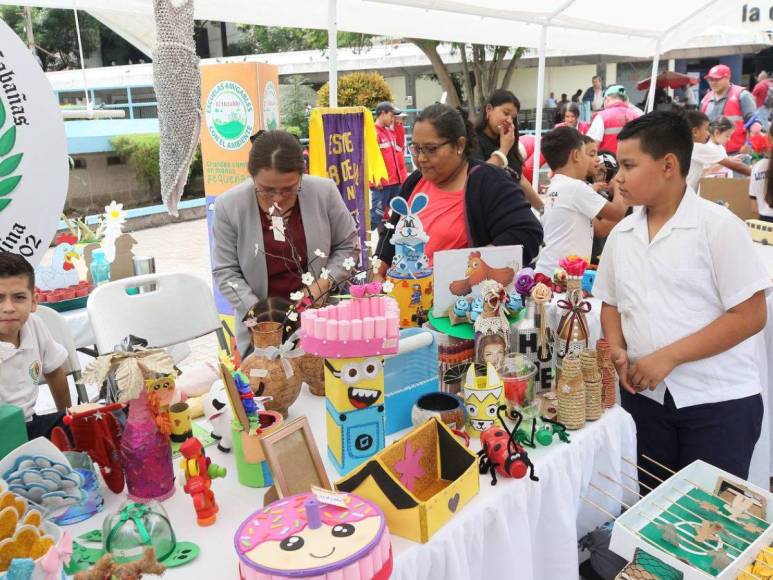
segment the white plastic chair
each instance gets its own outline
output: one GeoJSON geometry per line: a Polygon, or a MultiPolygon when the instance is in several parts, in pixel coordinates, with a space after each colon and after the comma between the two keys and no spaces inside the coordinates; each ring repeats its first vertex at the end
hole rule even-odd
{"type": "Polygon", "coordinates": [[[198,338],[212,332],[222,333],[221,323],[215,304],[212,292],[205,282],[196,276],[184,273],[157,273],[121,279],[98,286],[90,295],[87,304],[87,310],[96,341],[97,350],[101,353],[109,353],[129,334],[146,339],[150,347],[166,347],[198,338]],[[127,294],[126,289],[155,285],[155,290],[133,295],[127,294]]]}
{"type": "Polygon", "coordinates": [[[88,402],[87,392],[85,386],[81,381],[81,367],[74,341],[72,334],[65,318],[57,311],[49,307],[39,305],[36,310],[36,314],[43,322],[51,334],[55,341],[62,345],[68,353],[68,357],[65,363],[65,370],[67,374],[72,376],[75,384],[77,395],[78,403],[83,403],[88,402]]]}

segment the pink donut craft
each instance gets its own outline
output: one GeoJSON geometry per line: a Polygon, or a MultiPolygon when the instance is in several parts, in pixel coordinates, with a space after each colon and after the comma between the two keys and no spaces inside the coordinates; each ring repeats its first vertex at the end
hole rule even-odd
{"type": "Polygon", "coordinates": [[[312,493],[303,493],[279,500],[254,513],[239,526],[233,540],[239,560],[240,578],[247,580],[279,580],[287,578],[322,580],[387,580],[391,575],[393,563],[390,537],[382,510],[371,502],[351,494],[345,494],[346,508],[319,503],[312,493]]]}

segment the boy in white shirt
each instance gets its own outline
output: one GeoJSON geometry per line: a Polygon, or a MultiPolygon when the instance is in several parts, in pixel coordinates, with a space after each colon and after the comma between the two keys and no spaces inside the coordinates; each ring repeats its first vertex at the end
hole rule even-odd
{"type": "MultiPolygon", "coordinates": [[[[687,183],[694,191],[698,192],[701,179],[712,166],[719,165],[738,172],[748,172],[749,168],[739,160],[728,157],[725,146],[711,139],[710,123],[708,116],[698,110],[688,110],[685,114],[692,131],[693,147],[689,172],[686,179],[687,183]]],[[[733,126],[727,118],[722,117],[714,125],[714,138],[723,139],[725,134],[732,134],[733,126]]]]}
{"type": "Polygon", "coordinates": [[[773,222],[773,185],[768,178],[769,170],[769,159],[760,159],[753,167],[749,187],[749,195],[751,199],[751,203],[752,211],[757,214],[760,220],[769,222],[773,222]]]}
{"type": "MultiPolygon", "coordinates": [[[[641,456],[645,455],[676,471],[699,458],[742,478],[747,478],[752,453],[761,429],[763,406],[754,342],[748,340],[766,325],[765,294],[773,285],[762,263],[758,260],[745,224],[725,208],[699,197],[685,182],[693,145],[690,125],[682,114],[656,111],[629,123],[619,135],[617,184],[619,194],[636,207],[634,213],[619,223],[608,238],[594,287],[594,294],[602,300],[601,323],[620,377],[622,406],[635,418],[640,466],[664,480],[669,474],[641,456]]],[[[639,480],[652,487],[658,483],[642,472],[639,480]]]]}
{"type": "Polygon", "coordinates": [[[68,352],[54,340],[42,321],[33,314],[37,306],[34,296],[34,270],[22,256],[0,251],[0,403],[12,404],[21,408],[25,415],[29,439],[44,436],[49,436],[53,428],[61,424],[65,409],[71,405],[69,390],[64,364],[68,352]],[[38,395],[39,385],[42,381],[49,385],[58,413],[35,415],[34,408],[38,395]]]}
{"type": "Polygon", "coordinates": [[[590,261],[592,249],[594,233],[599,237],[605,236],[618,221],[625,216],[626,207],[618,195],[613,202],[609,202],[599,194],[585,181],[589,166],[593,161],[584,151],[583,137],[576,129],[569,127],[559,127],[545,135],[542,141],[542,153],[554,174],[548,189],[548,196],[553,202],[546,212],[543,225],[545,247],[541,250],[536,267],[537,272],[551,277],[558,267],[560,258],[570,255],[578,255],[590,261]],[[595,220],[596,216],[604,219],[595,220]]]}

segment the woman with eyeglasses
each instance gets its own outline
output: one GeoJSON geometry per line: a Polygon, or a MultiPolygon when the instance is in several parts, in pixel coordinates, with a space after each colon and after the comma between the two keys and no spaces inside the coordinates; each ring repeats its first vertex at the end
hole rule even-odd
{"type": "MultiPolygon", "coordinates": [[[[254,139],[247,163],[250,178],[219,196],[216,200],[213,229],[213,276],[221,292],[235,308],[238,321],[259,300],[274,297],[289,299],[291,294],[301,291],[316,301],[328,291],[331,285],[346,278],[348,274],[342,263],[348,258],[358,259],[358,240],[355,223],[334,182],[330,179],[304,175],[304,151],[295,136],[283,131],[260,132],[254,139]],[[318,281],[307,288],[302,284],[301,275],[310,271],[318,281]],[[327,277],[320,277],[323,267],[328,273],[327,277]]],[[[240,352],[246,354],[250,341],[248,329],[237,323],[237,341],[240,352]]]]}
{"type": "MultiPolygon", "coordinates": [[[[428,195],[429,203],[420,216],[425,231],[430,238],[424,249],[431,262],[436,251],[493,245],[523,245],[523,264],[529,264],[537,255],[543,236],[542,228],[517,183],[499,168],[471,157],[475,142],[474,128],[461,112],[444,104],[435,104],[424,109],[418,116],[414,124],[411,151],[418,168],[405,181],[399,194],[410,203],[413,196],[420,192],[428,195]]],[[[394,230],[387,228],[377,247],[376,253],[382,261],[380,274],[384,275],[394,256],[394,245],[389,243],[394,230]]],[[[390,222],[395,226],[400,216],[393,212],[390,222]]]]}

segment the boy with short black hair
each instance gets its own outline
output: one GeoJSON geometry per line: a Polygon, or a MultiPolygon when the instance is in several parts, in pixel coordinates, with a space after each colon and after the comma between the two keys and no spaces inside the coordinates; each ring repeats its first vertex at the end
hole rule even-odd
{"type": "Polygon", "coordinates": [[[34,269],[22,256],[0,251],[0,402],[16,405],[24,411],[29,439],[49,435],[54,427],[61,424],[65,409],[71,405],[68,383],[64,366],[68,352],[54,340],[42,321],[33,314],[37,307],[34,295],[34,269]],[[49,385],[58,413],[37,416],[33,410],[38,397],[39,385],[42,381],[49,385]]]}
{"type": "Polygon", "coordinates": [[[621,199],[610,202],[598,194],[585,182],[591,160],[584,150],[583,136],[575,129],[565,126],[557,128],[545,135],[542,141],[542,153],[554,174],[548,189],[548,200],[543,224],[545,247],[540,251],[535,271],[551,277],[558,267],[560,258],[570,255],[578,255],[591,260],[594,231],[600,236],[606,235],[613,225],[623,218],[626,208],[621,199]],[[599,216],[604,220],[594,220],[599,216]]]}
{"type": "MultiPolygon", "coordinates": [[[[633,214],[619,223],[609,235],[594,286],[594,295],[602,300],[601,322],[620,377],[622,406],[635,418],[640,464],[663,480],[670,474],[640,456],[645,455],[676,471],[699,458],[742,478],[746,478],[754,446],[760,434],[763,411],[759,373],[755,358],[755,345],[748,339],[764,328],[766,321],[765,292],[771,288],[770,277],[756,255],[746,225],[724,207],[701,198],[685,183],[694,142],[690,125],[682,113],[653,112],[631,122],[619,133],[617,193],[637,208],[633,214]]],[[[641,472],[640,480],[651,486],[658,483],[641,472]]]]}

